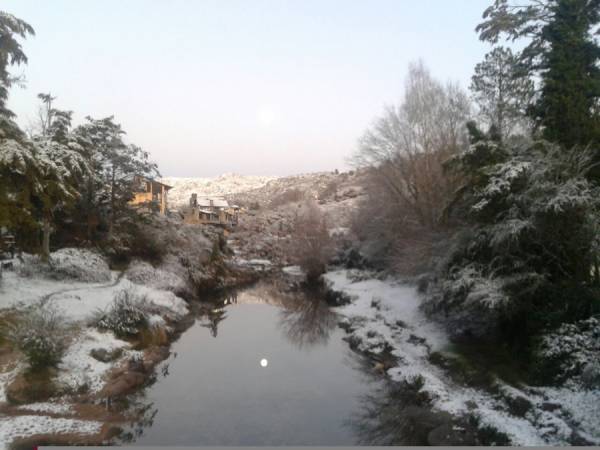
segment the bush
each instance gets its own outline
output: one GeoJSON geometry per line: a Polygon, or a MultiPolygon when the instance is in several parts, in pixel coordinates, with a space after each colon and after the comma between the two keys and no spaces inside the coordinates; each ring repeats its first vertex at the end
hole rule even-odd
{"type": "Polygon", "coordinates": [[[44,262],[38,256],[25,255],[23,263],[19,269],[20,276],[30,277],[39,276],[57,280],[70,280],[88,282],[100,282],[109,281],[111,277],[110,269],[107,263],[102,256],[94,251],[86,249],[70,248],[64,248],[50,254],[49,262],[44,262]]]}
{"type": "Polygon", "coordinates": [[[559,383],[569,378],[580,379],[584,385],[591,385],[597,383],[600,379],[599,371],[597,367],[597,362],[600,358],[600,320],[592,317],[572,324],[564,324],[554,331],[543,336],[540,341],[537,352],[538,360],[536,370],[539,380],[543,382],[555,382],[559,383]]]}
{"type": "Polygon", "coordinates": [[[145,297],[137,295],[133,289],[124,289],[116,294],[113,302],[108,311],[99,311],[94,320],[95,326],[101,330],[111,330],[117,337],[128,338],[136,336],[144,329],[148,328],[148,320],[149,312],[145,297]]]}
{"type": "Polygon", "coordinates": [[[300,189],[294,188],[290,188],[279,194],[273,197],[271,201],[269,207],[274,208],[287,204],[302,201],[304,198],[304,193],[300,189]]]}
{"type": "Polygon", "coordinates": [[[306,274],[307,281],[314,282],[325,272],[327,264],[333,255],[333,247],[326,220],[318,206],[313,202],[307,202],[300,213],[294,219],[290,252],[290,256],[295,264],[299,265],[306,274]]]}
{"type": "Polygon", "coordinates": [[[39,309],[33,309],[27,312],[17,325],[12,328],[9,333],[9,339],[25,356],[31,368],[36,369],[47,367],[55,366],[60,362],[66,348],[66,326],[64,321],[56,309],[48,307],[43,307],[39,309]]]}

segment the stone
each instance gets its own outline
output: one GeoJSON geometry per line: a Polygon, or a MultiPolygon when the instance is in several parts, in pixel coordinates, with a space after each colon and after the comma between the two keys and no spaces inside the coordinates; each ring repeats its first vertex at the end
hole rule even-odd
{"type": "Polygon", "coordinates": [[[600,363],[596,362],[591,362],[585,366],[582,372],[581,377],[582,384],[588,389],[593,389],[600,388],[600,363]]]}
{"type": "Polygon", "coordinates": [[[122,348],[115,349],[110,351],[106,349],[102,348],[97,348],[99,349],[94,349],[90,351],[90,356],[97,360],[101,362],[107,363],[113,361],[121,356],[123,352],[122,348]]]}
{"type": "Polygon", "coordinates": [[[518,417],[524,417],[528,411],[532,408],[531,402],[527,399],[523,397],[519,396],[513,396],[505,398],[508,405],[510,413],[518,417]]]}

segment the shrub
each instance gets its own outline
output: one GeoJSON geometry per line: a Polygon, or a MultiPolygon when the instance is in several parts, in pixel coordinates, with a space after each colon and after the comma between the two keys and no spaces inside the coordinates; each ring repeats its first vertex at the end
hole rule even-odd
{"type": "Polygon", "coordinates": [[[29,310],[17,324],[9,330],[9,338],[12,342],[25,356],[31,368],[37,369],[46,367],[55,366],[60,362],[66,348],[66,326],[64,321],[56,309],[48,307],[41,307],[43,308],[29,310]]]}
{"type": "Polygon", "coordinates": [[[115,295],[113,303],[107,311],[99,311],[94,321],[96,327],[102,330],[110,330],[118,337],[124,338],[131,337],[138,335],[141,330],[148,328],[148,308],[145,297],[137,295],[133,289],[124,289],[115,295]]]}
{"type": "Polygon", "coordinates": [[[19,269],[20,276],[28,277],[41,276],[47,278],[58,280],[71,280],[89,282],[102,282],[111,280],[111,275],[109,267],[107,263],[101,255],[91,250],[74,248],[64,248],[50,254],[49,262],[44,262],[38,256],[25,255],[22,264],[19,269]]]}
{"type": "Polygon", "coordinates": [[[277,195],[273,197],[270,203],[270,207],[273,208],[287,204],[302,201],[304,198],[304,193],[300,189],[294,188],[290,188],[277,195]]]}
{"type": "Polygon", "coordinates": [[[293,262],[301,267],[306,274],[307,281],[312,282],[316,281],[321,274],[325,272],[327,264],[333,255],[333,250],[332,241],[329,233],[326,219],[318,206],[312,201],[305,204],[302,210],[294,219],[292,237],[292,241],[290,251],[293,262]]]}

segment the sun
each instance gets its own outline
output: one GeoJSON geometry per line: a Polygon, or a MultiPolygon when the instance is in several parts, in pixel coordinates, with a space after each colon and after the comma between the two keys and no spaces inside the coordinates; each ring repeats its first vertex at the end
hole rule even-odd
{"type": "Polygon", "coordinates": [[[278,119],[278,114],[275,108],[268,106],[263,106],[258,109],[257,114],[257,120],[259,125],[266,128],[271,128],[278,119]]]}

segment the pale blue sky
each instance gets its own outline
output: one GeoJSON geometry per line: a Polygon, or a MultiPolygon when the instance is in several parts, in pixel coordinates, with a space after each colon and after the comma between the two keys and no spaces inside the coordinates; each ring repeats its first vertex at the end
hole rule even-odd
{"type": "Polygon", "coordinates": [[[56,107],[74,110],[77,123],[85,116],[102,117],[113,114],[128,133],[128,139],[149,151],[163,174],[170,176],[214,176],[225,172],[276,175],[342,168],[364,130],[386,105],[399,100],[408,63],[421,57],[436,77],[456,80],[467,87],[474,66],[490,48],[478,40],[474,29],[491,0],[395,0],[248,1],[66,0],[3,0],[1,8],[31,23],[37,34],[23,44],[30,63],[18,70],[28,78],[26,89],[13,88],[9,102],[24,127],[36,114],[38,92],[49,92],[58,97],[56,107]]]}

